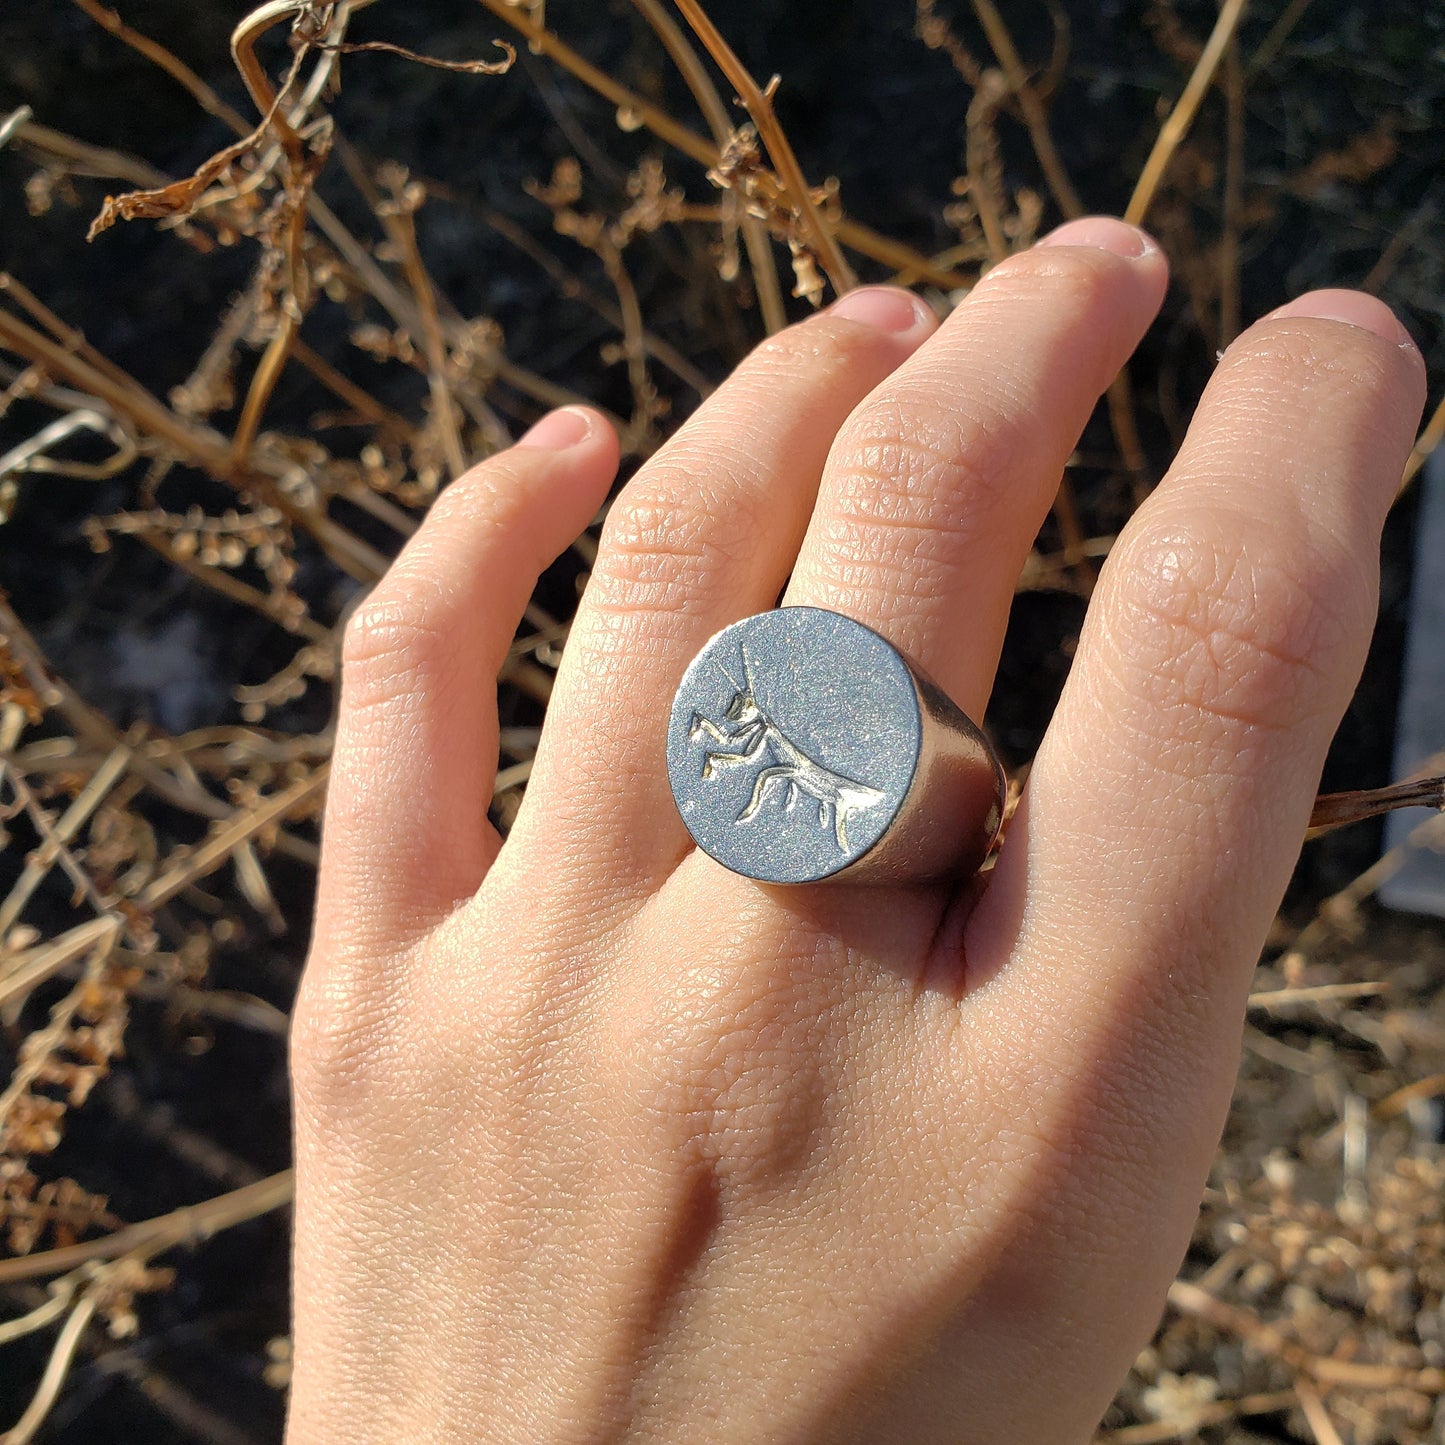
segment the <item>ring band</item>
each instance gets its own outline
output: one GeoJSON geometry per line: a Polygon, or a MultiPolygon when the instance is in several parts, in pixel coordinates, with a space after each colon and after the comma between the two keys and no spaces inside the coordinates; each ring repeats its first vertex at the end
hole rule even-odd
{"type": "Polygon", "coordinates": [[[684,823],[698,846],[731,871],[768,883],[803,883],[838,878],[862,882],[908,882],[969,875],[982,865],[1001,826],[1005,783],[1003,767],[982,731],[912,662],[875,631],[842,614],[819,608],[789,606],[745,618],[720,631],[702,648],[682,678],[671,709],[666,761],[673,795],[684,823]]]}

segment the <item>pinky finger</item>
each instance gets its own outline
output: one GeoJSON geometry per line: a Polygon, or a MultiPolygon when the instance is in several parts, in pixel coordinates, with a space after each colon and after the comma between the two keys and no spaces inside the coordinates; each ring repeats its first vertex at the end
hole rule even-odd
{"type": "Polygon", "coordinates": [[[591,410],[571,408],[549,414],[515,446],[479,464],[445,490],[391,569],[350,619],[343,647],[340,711],[325,825],[318,901],[317,938],[334,947],[396,948],[415,940],[479,887],[501,844],[487,817],[498,761],[497,676],[537,578],[589,522],[605,497],[618,465],[618,443],[608,424],[591,410]]]}

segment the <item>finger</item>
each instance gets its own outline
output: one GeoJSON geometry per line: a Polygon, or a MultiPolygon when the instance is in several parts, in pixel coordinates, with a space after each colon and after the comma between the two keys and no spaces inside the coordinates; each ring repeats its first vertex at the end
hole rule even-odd
{"type": "Polygon", "coordinates": [[[594,517],[617,471],[617,440],[604,418],[578,407],[545,416],[517,445],[481,463],[445,490],[385,577],[354,614],[346,630],[336,745],[326,813],[318,909],[318,938],[363,940],[368,946],[403,943],[435,923],[479,885],[501,842],[486,818],[498,763],[497,676],[538,575],[594,517]]]}
{"type": "Polygon", "coordinates": [[[827,463],[815,511],[785,601],[830,607],[870,624],[917,660],[966,711],[979,717],[989,693],[1017,577],[1091,411],[1156,314],[1168,282],[1165,257],[1143,232],[1105,216],[1073,222],[988,273],[935,337],[873,392],[843,426],[827,463]]]}
{"type": "MultiPolygon", "coordinates": [[[[1235,1079],[1248,978],[1300,846],[1328,742],[1358,676],[1374,616],[1379,529],[1401,475],[1422,401],[1422,363],[1384,306],[1365,297],[1322,292],[1277,313],[1238,338],[1215,373],[1174,468],[1120,537],[1096,587],[1071,675],[990,881],[963,932],[969,1040],[989,1042],[989,1087],[1017,1105],[996,1148],[1036,1150],[1012,1252],[1019,1268],[999,1271],[1011,1290],[1059,1301],[1060,1336],[1069,1329],[1071,1300],[1088,1299],[1096,1321],[1091,1377],[1114,1378],[1146,1338],[1188,1243],[1235,1079]]],[[[955,1107],[977,1107],[976,1082],[955,1095],[955,1107]]]]}
{"type": "Polygon", "coordinates": [[[1413,438],[1423,399],[1422,359],[1386,306],[1358,293],[1320,292],[1288,305],[1243,334],[1221,361],[1171,473],[1127,527],[1100,577],[1069,682],[1031,775],[1021,829],[1011,836],[968,936],[977,947],[999,929],[1022,928],[1021,970],[1045,969],[1037,988],[1064,1017],[1076,1018],[1101,991],[1158,1014],[1147,1035],[1157,1041],[1161,1022],[1202,1012],[1237,1042],[1238,1010],[1215,1007],[1222,998],[1238,1003],[1298,853],[1329,742],[1360,673],[1376,610],[1378,538],[1413,438]]]}
{"type": "Polygon", "coordinates": [[[774,604],[794,560],[829,444],[851,408],[930,334],[937,323],[925,303],[896,288],[864,288],[763,343],[620,493],[609,512],[594,570],[572,629],[522,812],[513,827],[513,840],[546,839],[536,850],[509,849],[512,859],[590,859],[605,847],[614,886],[633,876],[645,885],[675,864],[686,838],[669,794],[663,758],[668,711],[681,674],[705,641],[724,625],[774,604]]]}

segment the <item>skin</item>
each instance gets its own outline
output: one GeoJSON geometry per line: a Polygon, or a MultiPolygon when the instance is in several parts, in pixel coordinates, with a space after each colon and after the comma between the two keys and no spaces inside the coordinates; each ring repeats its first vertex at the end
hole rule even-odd
{"type": "Polygon", "coordinates": [[[314,947],[296,1009],[293,1045],[297,1148],[295,1371],[288,1441],[935,1441],[1030,1445],[1084,1442],[1155,1323],[1184,1251],[1231,1092],[1251,971],[1297,854],[1329,741],[1359,676],[1376,608],[1378,540],[1424,401],[1421,357],[1383,304],[1353,292],[1314,292],[1251,327],[1223,355],[1174,467],[1129,523],[1103,570],[1066,688],[998,862],[981,886],[764,888],[693,850],[669,796],[663,759],[668,706],[684,666],[716,629],[785,598],[857,616],[915,657],[973,717],[986,707],[1017,574],[1093,405],[1153,319],[1168,280],[1159,249],[1123,222],[1091,217],[994,268],[944,325],[904,293],[870,288],[762,344],[615,501],[563,662],[525,804],[505,847],[485,819],[497,761],[496,675],[537,575],[597,511],[615,474],[617,443],[599,415],[571,408],[452,485],[349,627],[314,947]]]}

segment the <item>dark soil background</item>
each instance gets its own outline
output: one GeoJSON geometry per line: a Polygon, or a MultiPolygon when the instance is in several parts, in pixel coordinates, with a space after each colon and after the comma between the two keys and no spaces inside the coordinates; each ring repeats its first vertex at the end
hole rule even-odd
{"type": "MultiPolygon", "coordinates": [[[[1421,340],[1437,384],[1445,372],[1445,258],[1440,220],[1445,198],[1445,5],[1315,0],[1249,95],[1242,292],[1245,320],[1311,287],[1372,282],[1421,340]],[[1388,135],[1388,163],[1370,164],[1367,138],[1388,135]]],[[[348,58],[336,118],[367,159],[392,158],[451,189],[418,216],[424,255],[438,285],[463,314],[495,317],[513,360],[620,411],[630,405],[623,369],[602,356],[611,330],[487,224],[469,198],[505,213],[602,291],[607,283],[594,259],[552,233],[549,212],[523,190],[563,156],[580,156],[596,207],[619,209],[626,173],[654,141],[616,128],[610,110],[548,62],[527,54],[500,80],[449,74],[378,54],[348,58]]],[[[67,680],[122,725],[141,719],[177,731],[240,718],[231,689],[267,677],[288,655],[272,626],[204,591],[138,544],[95,555],[79,529],[84,516],[127,506],[133,484],[31,480],[0,537],[0,584],[67,680]]],[[[777,108],[810,178],[837,175],[848,214],[929,253],[956,242],[942,214],[961,166],[969,92],[945,57],[917,41],[913,5],[902,0],[713,0],[710,12],[755,75],[784,77],[777,108]]],[[[92,1331],[41,1438],[55,1442],[277,1441],[283,1396],[263,1379],[269,1340],[287,1335],[286,1219],[269,1217],[167,1260],[179,1269],[174,1288],[143,1300],[139,1338],[116,1346],[92,1331]]],[[[289,1149],[283,1040],[219,1024],[204,1029],[144,1001],[136,1005],[124,1062],[87,1108],[73,1112],[65,1144],[46,1165],[110,1196],[119,1217],[140,1220],[285,1167],[289,1149]]],[[[28,215],[23,189],[36,166],[14,149],[0,153],[0,263],[158,395],[187,375],[254,258],[245,246],[204,256],[143,222],[120,226],[89,246],[83,232],[108,187],[87,181],[41,216],[28,215]]],[[[183,175],[231,137],[180,89],[63,0],[33,0],[0,8],[0,114],[29,103],[39,122],[183,175]]],[[[1091,208],[1119,212],[1188,67],[1159,43],[1157,4],[1070,0],[1072,56],[1051,116],[1066,165],[1091,208]]],[[[723,305],[701,244],[667,231],[627,252],[649,325],[718,379],[760,333],[755,316],[723,305]]],[[[1415,508],[1407,496],[1387,530],[1381,620],[1367,672],[1325,772],[1326,790],[1388,782],[1415,508]]],[[[1012,763],[1031,756],[1061,685],[1084,604],[1066,591],[1021,594],[989,723],[1012,763]]],[[[1213,362],[1214,338],[1178,284],[1134,369],[1150,466],[1159,474],[1213,362]]],[[[596,64],[698,126],[690,98],[631,4],[551,0],[547,23],[596,64]]],[[[1205,258],[1219,236],[1223,106],[1211,98],[1159,206],[1176,272],[1205,258]]],[[[275,938],[259,922],[223,954],[214,983],[288,1006],[305,948],[310,878],[278,861],[271,872],[291,928],[275,938]]],[[[248,5],[207,0],[121,0],[123,18],[169,45],[245,115],[251,108],[227,56],[228,33],[248,5]]],[[[353,31],[445,57],[484,56],[500,26],[470,0],[407,0],[366,11],[353,31]]],[[[1379,828],[1364,824],[1307,848],[1285,910],[1296,924],[1378,854],[1379,828]]],[[[306,338],[403,412],[417,413],[421,380],[360,362],[346,342],[347,317],[322,306],[307,323],[306,338]]],[[[1088,534],[1116,531],[1132,504],[1110,465],[1075,473],[1088,534]]],[[[0,1425],[19,1413],[42,1368],[49,1335],[0,1349],[0,1425]]],[[[1371,938],[1385,959],[1430,959],[1435,924],[1376,917],[1371,938]]],[[[1012,0],[1000,6],[1030,63],[1043,65],[1053,39],[1044,5],[1012,0]]],[[[303,431],[318,396],[289,372],[268,416],[303,431]]],[[[318,560],[298,586],[328,622],[349,594],[318,560]]],[[[1041,185],[1021,128],[1004,126],[1008,185],[1041,185]]],[[[330,699],[316,689],[269,720],[288,731],[321,727],[330,699]]],[[[1170,6],[1186,33],[1202,39],[1217,13],[1212,0],[1170,6]]],[[[1243,54],[1252,55],[1284,7],[1260,3],[1243,27],[1243,54]]],[[[344,183],[325,176],[319,189],[362,233],[373,233],[344,183]]],[[[701,201],[712,193],[692,162],[669,155],[668,174],[701,201]]],[[[1112,457],[1109,429],[1096,418],[1083,457],[1112,457]]],[[[961,4],[949,16],[981,56],[988,51],[961,4]]],[[[659,368],[677,416],[697,400],[659,368]]],[[[0,424],[0,450],[15,441],[28,414],[0,424]]]]}

